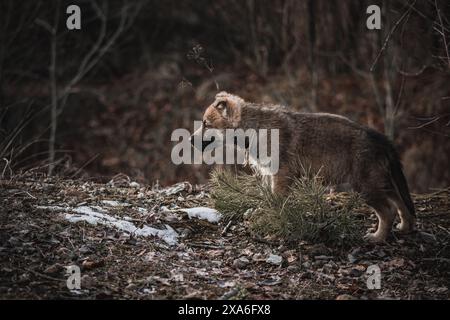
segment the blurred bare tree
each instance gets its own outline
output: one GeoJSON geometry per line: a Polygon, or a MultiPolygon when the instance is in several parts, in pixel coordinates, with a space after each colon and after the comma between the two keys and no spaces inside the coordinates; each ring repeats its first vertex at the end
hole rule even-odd
{"type": "MultiPolygon", "coordinates": [[[[446,0],[365,0],[361,1],[231,0],[206,1],[146,0],[135,1],[115,0],[78,0],[26,1],[2,0],[0,4],[0,153],[2,164],[12,170],[41,163],[47,174],[59,173],[56,168],[66,162],[87,168],[91,174],[110,175],[122,171],[152,181],[159,179],[172,182],[186,177],[200,182],[206,170],[170,166],[167,160],[170,150],[168,135],[176,127],[187,127],[198,117],[206,100],[218,90],[232,90],[250,99],[287,104],[299,110],[342,113],[385,132],[411,160],[405,163],[406,169],[417,177],[419,188],[429,183],[418,175],[431,165],[431,154],[437,153],[435,163],[447,163],[449,149],[442,139],[448,139],[450,89],[447,84],[450,76],[450,3],[446,0]],[[69,4],[78,4],[82,12],[82,31],[68,31],[65,26],[66,9],[69,4]],[[375,4],[382,9],[382,30],[367,30],[367,6],[375,4]],[[202,47],[201,63],[189,61],[189,51],[202,47]]],[[[447,178],[432,171],[433,179],[441,183],[447,178]]]]}

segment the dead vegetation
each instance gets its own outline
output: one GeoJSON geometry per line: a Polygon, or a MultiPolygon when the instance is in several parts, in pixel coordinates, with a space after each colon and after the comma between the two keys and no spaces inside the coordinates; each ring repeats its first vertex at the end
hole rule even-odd
{"type": "MultiPolygon", "coordinates": [[[[360,241],[347,248],[325,245],[320,241],[286,241],[281,238],[260,236],[254,233],[245,222],[224,219],[218,224],[190,217],[182,209],[209,205],[211,201],[209,187],[181,183],[166,189],[138,184],[123,176],[118,176],[107,184],[86,180],[73,180],[49,179],[25,175],[20,178],[0,181],[0,299],[20,298],[48,299],[53,298],[90,299],[118,298],[141,299],[199,298],[204,299],[304,299],[318,298],[327,299],[346,298],[367,299],[449,299],[448,283],[450,266],[449,233],[450,193],[448,189],[414,197],[418,215],[418,232],[407,236],[394,234],[386,245],[373,245],[360,241]],[[170,225],[178,234],[177,244],[171,246],[159,237],[145,237],[121,231],[109,225],[69,221],[66,216],[68,212],[49,209],[58,206],[73,209],[85,207],[96,208],[121,221],[127,221],[139,228],[150,226],[160,229],[170,225]],[[81,290],[67,290],[65,267],[74,264],[81,267],[81,290]],[[368,266],[377,264],[382,273],[381,290],[369,290],[366,284],[368,266]]],[[[361,220],[363,230],[369,229],[376,220],[374,216],[361,220]]],[[[329,200],[333,205],[344,195],[331,193],[329,200]]],[[[354,209],[357,214],[365,212],[365,207],[354,209]]]]}

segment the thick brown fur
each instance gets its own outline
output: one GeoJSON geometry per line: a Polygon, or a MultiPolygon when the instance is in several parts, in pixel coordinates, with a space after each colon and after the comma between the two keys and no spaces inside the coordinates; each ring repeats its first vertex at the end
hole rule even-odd
{"type": "Polygon", "coordinates": [[[205,111],[203,119],[204,128],[225,129],[229,128],[254,129],[279,129],[279,161],[280,165],[278,173],[272,177],[272,192],[283,194],[287,192],[294,176],[300,175],[298,162],[320,173],[325,182],[334,185],[349,183],[354,190],[360,193],[365,200],[375,211],[379,221],[377,232],[365,236],[369,240],[375,242],[385,241],[390,232],[397,212],[400,218],[399,230],[405,233],[413,231],[415,224],[415,211],[397,152],[392,144],[384,135],[341,116],[324,113],[304,113],[294,112],[279,106],[271,106],[249,103],[237,96],[222,92],[216,95],[216,100],[205,111]]]}

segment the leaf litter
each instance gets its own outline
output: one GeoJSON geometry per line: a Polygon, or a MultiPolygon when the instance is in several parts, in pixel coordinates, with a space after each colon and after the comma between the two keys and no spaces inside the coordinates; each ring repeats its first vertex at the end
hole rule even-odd
{"type": "MultiPolygon", "coordinates": [[[[448,189],[428,195],[418,195],[413,197],[418,211],[417,232],[410,235],[394,234],[386,245],[374,245],[360,241],[348,249],[330,247],[321,243],[304,241],[288,242],[276,237],[262,237],[254,234],[246,221],[231,221],[220,219],[214,214],[209,187],[193,185],[184,182],[165,189],[133,184],[128,180],[104,184],[91,181],[52,179],[31,176],[15,180],[0,181],[0,198],[2,210],[0,217],[0,299],[108,299],[113,298],[136,299],[401,299],[449,299],[450,259],[449,241],[450,237],[450,193],[448,189]],[[78,265],[81,270],[81,290],[69,290],[66,285],[66,266],[78,265]],[[381,290],[367,289],[367,268],[375,264],[380,267],[382,274],[381,290]],[[171,244],[170,236],[165,238],[164,234],[173,236],[178,242],[171,244]]],[[[364,227],[368,228],[377,221],[366,206],[357,210],[365,212],[364,227]]],[[[335,194],[334,198],[345,195],[335,194]]]]}

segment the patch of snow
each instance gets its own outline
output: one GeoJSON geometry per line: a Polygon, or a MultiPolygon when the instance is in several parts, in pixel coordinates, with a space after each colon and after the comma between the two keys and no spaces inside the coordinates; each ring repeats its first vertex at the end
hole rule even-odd
{"type": "Polygon", "coordinates": [[[56,211],[66,211],[68,208],[60,206],[36,206],[36,208],[45,210],[56,211]]]}
{"type": "Polygon", "coordinates": [[[148,215],[148,210],[146,208],[138,207],[137,210],[140,214],[144,215],[148,215]]]}
{"type": "Polygon", "coordinates": [[[90,206],[92,207],[86,206],[81,206],[71,209],[66,209],[66,211],[71,211],[82,214],[91,215],[98,215],[101,217],[108,212],[107,211],[107,210],[98,206],[90,206]]]}
{"type": "Polygon", "coordinates": [[[152,287],[151,289],[145,288],[142,290],[142,294],[152,294],[156,293],[156,292],[155,288],[152,287]]]}
{"type": "Polygon", "coordinates": [[[130,185],[130,187],[135,188],[139,188],[140,186],[140,184],[136,182],[131,182],[130,185]]]}
{"type": "Polygon", "coordinates": [[[171,212],[171,210],[166,206],[161,206],[160,208],[161,212],[171,212]]]}
{"type": "Polygon", "coordinates": [[[268,258],[266,260],[267,263],[270,263],[276,265],[281,265],[282,263],[282,257],[278,255],[270,254],[268,258]]]}
{"type": "Polygon", "coordinates": [[[113,227],[121,231],[138,236],[148,237],[151,236],[156,236],[160,238],[169,245],[176,245],[179,236],[177,232],[168,225],[164,225],[166,229],[159,229],[151,227],[145,225],[141,228],[136,227],[132,222],[116,218],[107,214],[108,212],[103,208],[96,206],[82,206],[74,208],[66,208],[58,206],[41,206],[37,208],[52,210],[53,211],[62,211],[66,212],[65,217],[68,221],[75,223],[83,221],[93,225],[103,225],[113,227]]]}
{"type": "Polygon", "coordinates": [[[180,182],[182,183],[178,183],[170,187],[162,189],[160,192],[168,196],[176,194],[187,189],[192,188],[189,183],[185,182],[180,182]]]}
{"type": "Polygon", "coordinates": [[[75,295],[82,295],[89,292],[88,290],[83,290],[74,289],[70,290],[71,293],[75,295]]]}
{"type": "Polygon", "coordinates": [[[190,219],[194,218],[198,218],[204,220],[206,220],[212,223],[216,223],[220,221],[221,217],[221,214],[216,210],[211,208],[205,207],[196,207],[194,208],[180,209],[180,211],[187,213],[190,219]]]}
{"type": "Polygon", "coordinates": [[[101,203],[111,207],[124,207],[129,206],[131,205],[127,203],[114,200],[102,200],[101,203]]]}
{"type": "Polygon", "coordinates": [[[236,283],[233,281],[219,281],[218,283],[219,287],[224,288],[231,288],[236,286],[236,283]]]}

